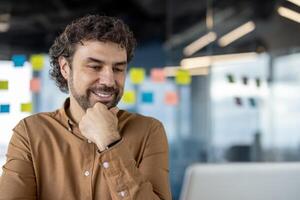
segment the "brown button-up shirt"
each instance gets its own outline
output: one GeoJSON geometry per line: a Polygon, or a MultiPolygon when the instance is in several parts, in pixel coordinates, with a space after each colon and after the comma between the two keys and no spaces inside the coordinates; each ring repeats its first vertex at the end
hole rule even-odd
{"type": "Polygon", "coordinates": [[[170,200],[168,154],[168,147],[166,135],[162,123],[152,118],[120,110],[117,115],[119,120],[118,127],[122,140],[108,149],[100,153],[97,150],[97,146],[82,136],[77,124],[73,123],[66,114],[66,109],[69,104],[68,99],[63,108],[53,112],[36,114],[24,119],[14,128],[7,155],[7,161],[3,168],[3,173],[0,180],[0,200],[31,200],[35,199],[44,200],[106,200],[133,199],[144,200],[163,199],[170,200]]]}

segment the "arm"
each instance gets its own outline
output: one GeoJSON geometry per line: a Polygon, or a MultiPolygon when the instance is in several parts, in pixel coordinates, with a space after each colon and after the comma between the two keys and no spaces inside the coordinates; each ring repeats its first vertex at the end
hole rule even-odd
{"type": "Polygon", "coordinates": [[[3,167],[3,173],[0,179],[0,200],[15,200],[19,199],[28,200],[33,200],[37,199],[36,194],[36,186],[35,177],[30,150],[30,148],[26,131],[24,127],[24,123],[22,120],[15,128],[8,148],[6,164],[3,167]]]}
{"type": "Polygon", "coordinates": [[[119,199],[152,200],[158,200],[162,199],[167,200],[171,200],[171,196],[169,186],[168,148],[167,139],[162,125],[158,124],[150,130],[151,132],[147,142],[146,148],[144,152],[143,158],[139,166],[136,166],[134,159],[131,155],[126,144],[122,141],[111,148],[101,153],[100,160],[112,197],[115,200],[119,199]]]}
{"type": "Polygon", "coordinates": [[[80,131],[85,137],[96,144],[100,152],[100,163],[102,166],[107,183],[113,200],[124,199],[131,200],[157,200],[162,199],[167,200],[171,199],[168,176],[169,171],[168,164],[168,146],[165,132],[161,124],[153,120],[149,130],[149,134],[146,142],[146,146],[143,150],[143,157],[141,163],[137,166],[133,157],[130,152],[126,142],[122,140],[109,149],[105,150],[107,146],[119,140],[120,136],[117,129],[118,121],[115,112],[106,108],[106,106],[100,103],[96,103],[93,108],[88,109],[79,124],[80,131]]]}

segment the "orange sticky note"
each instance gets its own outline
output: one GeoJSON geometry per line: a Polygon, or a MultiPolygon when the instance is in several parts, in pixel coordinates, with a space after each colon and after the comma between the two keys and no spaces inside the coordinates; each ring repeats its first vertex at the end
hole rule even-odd
{"type": "Polygon", "coordinates": [[[44,62],[45,58],[44,60],[44,55],[42,54],[35,54],[30,57],[30,62],[34,71],[39,71],[43,69],[45,63],[44,62]]]}
{"type": "Polygon", "coordinates": [[[21,106],[21,112],[27,112],[31,113],[32,111],[32,103],[22,103],[21,106]]]}
{"type": "Polygon", "coordinates": [[[30,90],[35,93],[40,92],[41,88],[41,82],[40,78],[33,78],[30,82],[30,90]]]}
{"type": "Polygon", "coordinates": [[[177,92],[173,91],[168,91],[170,92],[166,92],[165,95],[165,104],[169,105],[173,105],[174,106],[178,104],[179,100],[179,98],[177,92]]]}
{"type": "Polygon", "coordinates": [[[151,78],[153,82],[164,82],[165,80],[165,74],[164,69],[159,68],[155,68],[151,70],[151,78]]]}
{"type": "Polygon", "coordinates": [[[175,80],[177,84],[182,85],[187,85],[191,83],[191,78],[190,74],[188,70],[179,69],[176,74],[176,76],[175,80]]]}
{"type": "Polygon", "coordinates": [[[135,104],[136,100],[136,95],[135,91],[124,91],[123,97],[122,98],[122,102],[126,104],[135,104]]]}
{"type": "Polygon", "coordinates": [[[131,68],[129,74],[130,72],[130,79],[133,84],[140,84],[144,81],[145,77],[145,70],[142,68],[131,68]]]}

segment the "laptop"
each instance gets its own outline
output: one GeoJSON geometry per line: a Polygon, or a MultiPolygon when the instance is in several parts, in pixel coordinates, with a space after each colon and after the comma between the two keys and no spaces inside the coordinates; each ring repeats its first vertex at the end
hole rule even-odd
{"type": "Polygon", "coordinates": [[[243,164],[236,163],[234,164],[196,164],[189,167],[186,171],[180,198],[180,200],[300,200],[300,163],[251,163],[243,164]]]}

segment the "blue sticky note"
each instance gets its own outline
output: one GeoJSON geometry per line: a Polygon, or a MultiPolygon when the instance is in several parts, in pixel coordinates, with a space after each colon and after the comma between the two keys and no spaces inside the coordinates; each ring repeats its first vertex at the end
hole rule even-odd
{"type": "Polygon", "coordinates": [[[14,55],[12,56],[12,60],[13,62],[15,67],[20,67],[24,66],[24,64],[26,60],[26,56],[24,55],[14,55]]]}
{"type": "Polygon", "coordinates": [[[249,103],[251,107],[256,107],[256,100],[253,98],[249,98],[249,103]]]}
{"type": "Polygon", "coordinates": [[[0,107],[0,113],[9,113],[10,111],[10,105],[8,104],[1,104],[0,107]]]}
{"type": "Polygon", "coordinates": [[[142,95],[142,102],[145,103],[153,103],[153,93],[151,92],[143,92],[142,95]]]}

